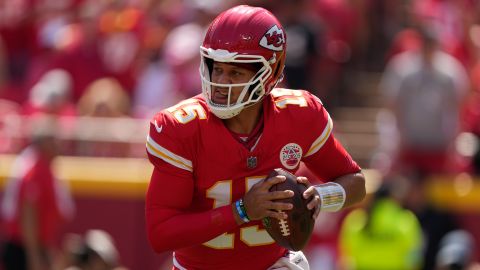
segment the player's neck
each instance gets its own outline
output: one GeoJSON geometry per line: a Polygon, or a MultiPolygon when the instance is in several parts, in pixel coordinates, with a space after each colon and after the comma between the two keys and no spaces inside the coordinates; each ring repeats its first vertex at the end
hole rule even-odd
{"type": "Polygon", "coordinates": [[[260,120],[263,112],[262,107],[263,109],[262,102],[259,103],[244,109],[241,113],[236,116],[232,118],[223,120],[226,127],[230,130],[238,134],[250,134],[260,120]]]}

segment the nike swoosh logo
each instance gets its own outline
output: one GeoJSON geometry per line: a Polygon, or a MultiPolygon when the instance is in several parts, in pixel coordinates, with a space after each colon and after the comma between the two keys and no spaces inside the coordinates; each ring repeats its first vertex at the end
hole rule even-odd
{"type": "Polygon", "coordinates": [[[161,133],[162,129],[163,129],[163,125],[159,125],[161,126],[159,127],[157,122],[155,119],[154,125],[156,129],[157,132],[160,133],[161,133]]]}

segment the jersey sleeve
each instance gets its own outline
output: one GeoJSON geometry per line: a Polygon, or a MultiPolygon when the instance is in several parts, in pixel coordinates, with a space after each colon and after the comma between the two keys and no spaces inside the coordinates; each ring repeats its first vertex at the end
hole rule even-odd
{"type": "Polygon", "coordinates": [[[188,177],[176,175],[155,168],[152,174],[146,197],[146,214],[147,234],[151,245],[155,251],[160,252],[187,247],[203,243],[227,231],[234,229],[237,225],[230,205],[216,208],[208,211],[195,213],[189,211],[189,207],[192,201],[194,186],[192,179],[188,177]]]}
{"type": "Polygon", "coordinates": [[[149,160],[153,164],[155,168],[168,171],[175,174],[184,175],[191,175],[193,171],[192,152],[193,150],[188,147],[192,144],[187,141],[188,136],[189,126],[181,125],[175,122],[175,120],[168,112],[164,111],[155,116],[150,122],[150,126],[149,133],[147,137],[146,148],[149,160]]]}
{"type": "Polygon", "coordinates": [[[181,248],[203,243],[237,226],[230,205],[203,212],[194,213],[190,211],[193,197],[195,183],[194,172],[194,160],[193,162],[195,140],[193,123],[188,124],[176,123],[174,118],[166,112],[161,112],[152,119],[146,145],[148,156],[154,167],[147,193],[145,211],[148,237],[151,245],[155,251],[160,252],[181,248]]]}
{"type": "Polygon", "coordinates": [[[361,169],[341,144],[334,136],[333,131],[333,122],[329,114],[319,99],[311,94],[307,93],[305,95],[310,98],[308,100],[311,115],[304,117],[309,120],[306,124],[313,135],[310,145],[306,151],[302,160],[309,169],[320,179],[324,181],[331,181],[343,175],[359,172],[361,169]]]}

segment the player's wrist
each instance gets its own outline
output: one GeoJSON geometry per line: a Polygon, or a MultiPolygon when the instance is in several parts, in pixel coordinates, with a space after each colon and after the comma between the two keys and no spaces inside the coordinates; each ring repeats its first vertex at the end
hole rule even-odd
{"type": "Polygon", "coordinates": [[[247,214],[247,212],[242,198],[238,200],[234,203],[234,207],[238,215],[243,222],[246,223],[250,222],[250,220],[247,214]]]}
{"type": "Polygon", "coordinates": [[[333,182],[329,182],[324,184],[316,185],[315,188],[320,196],[321,202],[320,210],[328,212],[336,212],[342,209],[346,199],[346,193],[344,188],[340,184],[333,182]]]}
{"type": "Polygon", "coordinates": [[[235,202],[231,204],[231,208],[233,215],[235,221],[237,225],[242,225],[244,222],[241,218],[236,208],[236,204],[235,202]]]}

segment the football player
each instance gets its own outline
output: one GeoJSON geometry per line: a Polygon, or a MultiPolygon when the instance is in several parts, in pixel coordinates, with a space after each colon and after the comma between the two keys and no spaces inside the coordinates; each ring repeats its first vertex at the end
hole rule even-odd
{"type": "Polygon", "coordinates": [[[158,113],[152,118],[146,146],[149,158],[154,167],[146,198],[146,218],[149,241],[156,252],[173,251],[173,269],[309,269],[307,261],[301,252],[290,252],[276,244],[263,227],[261,220],[267,216],[280,219],[286,218],[285,213],[277,211],[291,209],[294,205],[274,201],[293,196],[292,190],[269,192],[271,186],[286,179],[282,176],[263,181],[273,168],[283,168],[294,173],[302,160],[325,184],[313,185],[303,176],[296,180],[309,186],[303,196],[310,201],[308,207],[315,210],[314,218],[321,211],[337,211],[360,201],[365,195],[365,180],[360,168],[332,135],[332,120],[319,99],[306,91],[274,88],[282,78],[286,51],[286,37],[282,25],[270,12],[262,8],[240,5],[224,11],[210,25],[200,49],[201,61],[202,95],[194,96],[158,113]]]}

